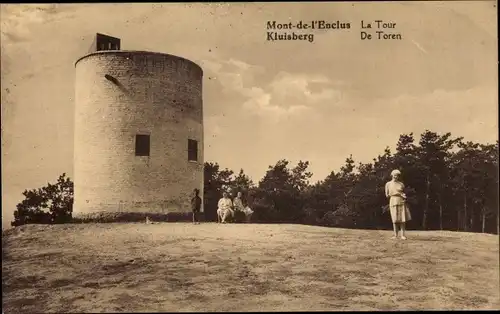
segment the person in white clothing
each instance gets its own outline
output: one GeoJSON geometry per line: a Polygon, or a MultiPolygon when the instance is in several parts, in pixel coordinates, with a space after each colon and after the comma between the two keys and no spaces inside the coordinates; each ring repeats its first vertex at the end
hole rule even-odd
{"type": "Polygon", "coordinates": [[[245,215],[246,221],[249,222],[252,214],[253,214],[253,210],[248,206],[244,206],[241,197],[242,199],[242,193],[240,192],[238,192],[233,202],[235,210],[243,212],[245,215]]]}
{"type": "Polygon", "coordinates": [[[228,217],[234,215],[233,207],[233,203],[229,197],[227,192],[223,192],[223,197],[219,200],[218,205],[217,214],[218,218],[218,222],[225,223],[227,218],[228,217]]]}
{"type": "Polygon", "coordinates": [[[388,199],[389,197],[389,208],[392,221],[393,225],[394,234],[392,238],[395,239],[398,237],[398,226],[401,231],[401,239],[406,240],[405,233],[405,223],[411,219],[411,215],[408,207],[406,201],[406,196],[404,192],[405,185],[400,181],[401,172],[398,170],[393,170],[391,173],[392,180],[386,183],[385,188],[385,194],[388,199]]]}

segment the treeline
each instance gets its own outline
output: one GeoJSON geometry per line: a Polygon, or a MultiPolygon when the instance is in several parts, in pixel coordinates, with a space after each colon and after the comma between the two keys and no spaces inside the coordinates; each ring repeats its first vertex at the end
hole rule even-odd
{"type": "MultiPolygon", "coordinates": [[[[242,168],[237,174],[227,168],[223,169],[216,163],[204,163],[204,203],[205,219],[215,221],[217,204],[224,189],[230,188],[233,196],[240,190],[243,194],[244,200],[255,212],[251,220],[258,222],[277,223],[296,223],[351,228],[380,229],[391,228],[390,215],[382,210],[388,203],[384,193],[384,187],[393,169],[401,170],[412,215],[408,228],[422,230],[448,230],[474,232],[499,233],[499,177],[498,173],[499,149],[498,144],[484,145],[453,137],[450,133],[440,134],[425,130],[417,143],[413,134],[401,134],[394,153],[387,148],[370,163],[357,163],[350,155],[337,172],[333,171],[323,180],[311,185],[312,173],[308,170],[309,162],[301,161],[292,168],[288,160],[281,160],[269,167],[263,178],[256,185],[242,168]]],[[[66,223],[72,221],[73,194],[73,182],[62,173],[55,184],[23,192],[25,199],[17,205],[12,226],[34,223],[66,223]]]]}
{"type": "Polygon", "coordinates": [[[394,169],[401,170],[413,219],[407,227],[420,230],[447,230],[475,232],[499,233],[499,217],[498,144],[484,145],[453,137],[450,133],[440,134],[425,130],[417,143],[412,133],[401,135],[393,153],[388,147],[370,163],[357,163],[350,155],[337,172],[333,171],[323,180],[314,184],[310,183],[309,161],[301,161],[292,168],[287,160],[280,160],[274,165],[269,167],[264,177],[256,185],[241,169],[237,174],[227,168],[223,169],[216,163],[205,163],[205,173],[204,192],[206,219],[215,221],[217,202],[223,190],[228,188],[234,193],[242,191],[246,202],[256,211],[252,220],[271,223],[298,223],[339,227],[375,229],[391,228],[390,215],[382,210],[388,203],[384,193],[384,185],[390,178],[390,172],[394,169]]]}

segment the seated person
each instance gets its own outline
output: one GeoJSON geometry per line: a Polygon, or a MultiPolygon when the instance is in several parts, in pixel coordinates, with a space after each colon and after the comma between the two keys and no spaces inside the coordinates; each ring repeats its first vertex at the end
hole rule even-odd
{"type": "Polygon", "coordinates": [[[245,215],[247,223],[249,221],[250,221],[251,216],[253,213],[253,211],[248,206],[244,206],[241,197],[242,197],[242,193],[238,191],[237,195],[234,200],[233,205],[234,203],[234,208],[235,210],[243,212],[245,215]]]}
{"type": "Polygon", "coordinates": [[[228,196],[228,192],[223,192],[223,197],[219,200],[218,205],[217,214],[218,218],[218,222],[220,222],[225,223],[227,218],[234,215],[234,212],[232,208],[233,204],[231,200],[228,196]]]}

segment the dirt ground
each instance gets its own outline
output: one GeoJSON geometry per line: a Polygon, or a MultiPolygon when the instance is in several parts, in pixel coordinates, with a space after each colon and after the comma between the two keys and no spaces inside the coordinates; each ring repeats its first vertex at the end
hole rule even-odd
{"type": "Polygon", "coordinates": [[[391,232],[337,229],[297,225],[234,224],[216,224],[162,223],[149,225],[141,223],[91,224],[44,226],[25,226],[10,230],[3,236],[2,269],[3,313],[92,312],[275,311],[356,310],[499,309],[499,238],[493,235],[447,232],[408,232],[408,240],[390,240],[391,232]]]}

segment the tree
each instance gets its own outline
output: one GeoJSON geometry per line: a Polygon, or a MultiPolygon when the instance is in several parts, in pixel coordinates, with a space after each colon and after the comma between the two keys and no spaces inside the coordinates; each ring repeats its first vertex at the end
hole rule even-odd
{"type": "MultiPolygon", "coordinates": [[[[320,182],[311,188],[311,192],[307,204],[307,213],[308,219],[318,221],[320,225],[351,227],[355,225],[359,222],[360,210],[362,210],[358,203],[363,201],[362,197],[352,195],[363,192],[364,187],[357,186],[358,175],[353,171],[356,169],[355,162],[351,156],[345,159],[345,163],[337,173],[333,171],[329,174],[325,180],[320,182]]],[[[367,171],[372,166],[361,166],[363,172],[367,171]]]]}
{"type": "Polygon", "coordinates": [[[18,204],[14,213],[14,221],[10,224],[13,226],[18,226],[26,224],[50,224],[70,222],[72,218],[73,204],[73,190],[74,186],[72,181],[63,173],[54,184],[49,183],[44,187],[23,192],[25,199],[18,204]]]}
{"type": "Polygon", "coordinates": [[[471,222],[474,222],[471,212],[471,206],[474,201],[474,192],[477,181],[482,179],[480,175],[478,178],[479,173],[474,170],[475,169],[480,157],[479,148],[479,144],[476,143],[470,142],[459,143],[460,150],[453,156],[453,172],[454,194],[461,204],[457,204],[461,209],[457,211],[457,230],[469,231],[471,227],[471,222]]]}
{"type": "Polygon", "coordinates": [[[498,193],[499,189],[499,142],[497,141],[495,145],[481,145],[481,149],[484,154],[484,163],[481,167],[484,176],[483,185],[482,185],[484,193],[482,207],[482,225],[481,232],[485,233],[487,221],[492,220],[487,218],[497,218],[492,221],[496,222],[496,228],[497,234],[500,234],[500,228],[499,197],[498,193]]]}
{"type": "Polygon", "coordinates": [[[309,186],[309,180],[312,174],[306,170],[309,166],[309,162],[299,161],[296,167],[289,169],[289,161],[283,159],[278,161],[274,166],[269,166],[268,170],[263,178],[259,183],[258,187],[255,192],[255,196],[257,205],[258,217],[263,220],[278,222],[298,222],[304,218],[304,214],[305,194],[309,186]]]}
{"type": "Polygon", "coordinates": [[[461,210],[457,211],[457,229],[476,232],[480,231],[484,233],[487,229],[491,230],[495,224],[486,225],[490,218],[497,218],[496,228],[498,233],[498,142],[494,145],[482,145],[471,141],[458,144],[460,149],[453,157],[453,172],[454,194],[456,198],[461,200],[461,210]]]}
{"type": "Polygon", "coordinates": [[[249,176],[245,174],[243,169],[240,169],[240,170],[237,176],[235,176],[230,185],[230,187],[234,194],[238,193],[236,192],[241,192],[245,195],[247,194],[250,189],[255,185],[249,176]]]}
{"type": "Polygon", "coordinates": [[[424,191],[424,201],[422,217],[422,227],[425,231],[428,227],[429,215],[434,214],[432,218],[437,218],[435,213],[430,211],[431,204],[436,204],[439,208],[439,220],[435,219],[442,227],[443,199],[443,194],[446,188],[446,184],[448,181],[449,171],[448,167],[451,156],[450,152],[461,140],[461,138],[452,138],[450,133],[446,133],[442,135],[427,130],[422,134],[417,151],[418,161],[417,165],[422,171],[424,178],[423,187],[424,191]]]}

